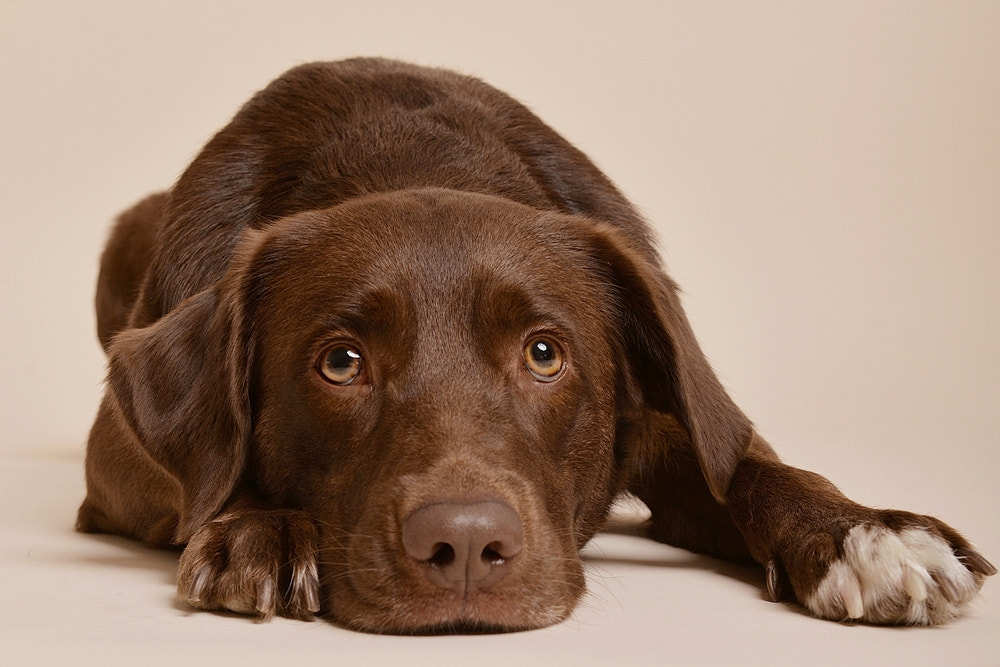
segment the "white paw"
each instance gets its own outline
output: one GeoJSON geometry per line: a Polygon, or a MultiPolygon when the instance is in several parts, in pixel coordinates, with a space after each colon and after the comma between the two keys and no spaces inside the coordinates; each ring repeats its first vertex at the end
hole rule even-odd
{"type": "Polygon", "coordinates": [[[969,570],[959,559],[946,541],[921,528],[908,528],[897,532],[881,526],[859,525],[850,530],[842,544],[842,555],[830,568],[815,591],[804,600],[805,606],[818,616],[836,620],[858,620],[870,623],[924,625],[944,623],[959,615],[963,606],[975,597],[983,581],[982,576],[969,570]]]}

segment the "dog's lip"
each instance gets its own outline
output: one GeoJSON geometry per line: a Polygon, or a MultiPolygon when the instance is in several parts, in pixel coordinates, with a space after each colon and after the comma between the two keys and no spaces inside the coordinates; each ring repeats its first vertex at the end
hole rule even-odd
{"type": "Polygon", "coordinates": [[[460,634],[469,635],[502,634],[524,632],[544,628],[559,622],[561,618],[547,618],[537,623],[526,623],[523,618],[508,624],[502,621],[477,619],[463,607],[462,611],[449,618],[421,622],[416,620],[397,622],[365,622],[372,620],[361,617],[353,618],[338,617],[334,612],[328,612],[324,615],[328,621],[356,631],[377,634],[389,634],[403,636],[431,636],[460,634]]]}
{"type": "Polygon", "coordinates": [[[497,624],[462,620],[455,622],[428,625],[409,630],[403,630],[396,633],[403,635],[426,636],[451,635],[459,634],[468,635],[501,634],[530,631],[537,628],[530,626],[505,626],[497,624]]]}

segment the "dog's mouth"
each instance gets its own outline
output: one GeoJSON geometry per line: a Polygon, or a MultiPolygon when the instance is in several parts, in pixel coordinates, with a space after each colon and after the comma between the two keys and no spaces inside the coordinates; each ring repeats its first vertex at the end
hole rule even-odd
{"type": "Polygon", "coordinates": [[[536,629],[528,626],[518,627],[510,627],[486,623],[468,622],[457,622],[415,629],[404,634],[418,636],[434,636],[454,634],[479,635],[488,634],[498,634],[520,632],[536,629]]]}
{"type": "MultiPolygon", "coordinates": [[[[410,628],[389,628],[377,630],[377,634],[391,634],[403,636],[425,636],[462,635],[481,635],[515,633],[538,629],[537,626],[525,625],[504,625],[488,622],[465,620],[457,620],[448,622],[436,623],[410,628]]],[[[367,628],[359,627],[353,629],[364,631],[375,632],[367,628]]]]}
{"type": "Polygon", "coordinates": [[[568,616],[573,605],[552,604],[548,601],[531,600],[529,594],[522,599],[508,603],[493,600],[492,604],[468,605],[441,605],[434,599],[420,600],[416,599],[376,612],[369,608],[362,614],[345,614],[345,609],[326,613],[325,617],[333,623],[357,631],[375,634],[385,634],[407,636],[434,636],[455,634],[474,635],[515,633],[538,629],[559,623],[568,616]]]}
{"type": "Polygon", "coordinates": [[[526,631],[555,624],[567,618],[585,588],[580,560],[563,557],[555,559],[559,564],[540,565],[537,561],[525,569],[517,568],[506,578],[487,588],[461,591],[442,589],[415,572],[418,568],[407,570],[370,568],[369,573],[377,575],[380,582],[376,583],[364,572],[326,578],[323,594],[326,617],[336,624],[364,632],[403,635],[494,634],[526,631]]]}

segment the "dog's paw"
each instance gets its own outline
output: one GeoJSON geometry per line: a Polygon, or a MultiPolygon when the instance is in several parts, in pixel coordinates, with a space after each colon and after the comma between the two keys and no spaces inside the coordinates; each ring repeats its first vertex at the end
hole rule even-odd
{"type": "Polygon", "coordinates": [[[317,564],[317,530],[313,522],[299,512],[275,510],[233,511],[204,525],[193,535],[180,558],[178,573],[178,596],[193,607],[208,610],[226,610],[257,616],[266,621],[276,615],[309,620],[320,609],[317,564]]]}
{"type": "Polygon", "coordinates": [[[986,576],[994,574],[997,570],[980,555],[968,547],[954,547],[929,527],[908,526],[897,530],[878,524],[858,524],[848,531],[835,558],[812,592],[801,596],[802,603],[817,616],[834,620],[848,620],[884,624],[928,625],[944,623],[958,616],[964,606],[976,596],[986,576]]]}

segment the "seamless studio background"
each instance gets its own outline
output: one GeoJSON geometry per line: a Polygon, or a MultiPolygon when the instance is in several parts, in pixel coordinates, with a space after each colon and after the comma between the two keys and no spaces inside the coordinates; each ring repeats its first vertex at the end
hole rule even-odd
{"type": "Polygon", "coordinates": [[[112,217],[146,193],[168,187],[204,143],[253,92],[296,63],[378,54],[475,74],[524,102],[591,157],[648,216],[703,346],[734,397],[789,463],[822,472],[858,501],[936,514],[966,533],[992,561],[1000,563],[1000,503],[997,496],[1000,345],[1000,5],[990,2],[481,2],[93,2],[0,0],[0,562],[0,662],[22,665],[67,658],[77,664],[168,663],[183,657],[260,664],[289,656],[301,662],[533,664],[836,664],[863,656],[870,664],[1000,665],[1000,583],[991,580],[967,617],[941,630],[886,629],[818,622],[787,606],[765,603],[757,574],[622,535],[601,536],[588,550],[591,595],[569,622],[547,630],[503,636],[418,638],[377,637],[280,619],[264,626],[235,616],[190,613],[173,602],[174,554],[147,551],[120,540],[78,536],[70,530],[83,490],[83,447],[102,389],[104,361],[95,335],[92,302],[98,257],[112,217]]]}

